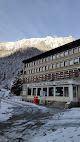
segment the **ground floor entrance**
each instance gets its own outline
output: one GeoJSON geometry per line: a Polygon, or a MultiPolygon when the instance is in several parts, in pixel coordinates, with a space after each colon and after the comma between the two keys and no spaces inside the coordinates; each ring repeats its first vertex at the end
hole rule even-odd
{"type": "Polygon", "coordinates": [[[51,100],[54,101],[52,100],[59,101],[65,101],[63,102],[73,101],[77,102],[78,100],[78,87],[79,85],[74,82],[72,85],[72,82],[68,83],[67,82],[68,81],[62,82],[64,84],[61,84],[61,82],[57,82],[53,83],[54,84],[49,83],[43,84],[39,83],[41,84],[38,83],[30,85],[29,83],[29,85],[25,85],[25,88],[22,88],[26,90],[26,95],[30,97],[38,96],[40,98],[41,96],[45,96],[46,101],[47,100],[51,100]]]}

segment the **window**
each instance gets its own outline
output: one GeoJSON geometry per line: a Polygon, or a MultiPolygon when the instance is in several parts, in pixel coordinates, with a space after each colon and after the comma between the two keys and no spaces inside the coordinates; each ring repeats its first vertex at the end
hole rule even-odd
{"type": "Polygon", "coordinates": [[[65,97],[69,97],[69,88],[68,87],[64,87],[64,95],[65,97]]]}
{"type": "Polygon", "coordinates": [[[34,70],[35,74],[36,72],[36,67],[34,70]]]}
{"type": "Polygon", "coordinates": [[[39,72],[39,68],[37,68],[37,72],[39,72]]]}
{"type": "Polygon", "coordinates": [[[57,63],[56,67],[57,66],[58,69],[60,67],[60,63],[57,63]]]}
{"type": "Polygon", "coordinates": [[[73,60],[72,58],[69,62],[70,65],[73,65],[73,60]]]}
{"type": "Polygon", "coordinates": [[[56,59],[55,55],[54,54],[52,58],[54,59],[52,60],[56,59]]]}
{"type": "Polygon", "coordinates": [[[42,67],[40,67],[40,71],[42,71],[42,67]]]}
{"type": "Polygon", "coordinates": [[[70,70],[69,73],[69,77],[72,77],[73,75],[73,70],[70,70]]]}
{"type": "Polygon", "coordinates": [[[76,87],[73,86],[73,97],[76,98],[76,87]]]}
{"type": "Polygon", "coordinates": [[[33,67],[34,65],[34,60],[32,63],[33,67]]]}
{"type": "Polygon", "coordinates": [[[45,66],[43,66],[43,71],[45,71],[45,66]]]}
{"type": "Polygon", "coordinates": [[[62,65],[59,66],[64,67],[64,61],[63,60],[60,64],[62,65]]]}
{"type": "Polygon", "coordinates": [[[68,51],[65,51],[64,54],[66,56],[68,56],[68,51]]]}
{"type": "Polygon", "coordinates": [[[29,64],[28,62],[28,66],[29,68],[29,64]]]}
{"type": "Polygon", "coordinates": [[[62,52],[61,54],[60,52],[60,57],[64,57],[64,52],[62,52]]]}
{"type": "Polygon", "coordinates": [[[25,67],[29,66],[27,65],[26,63],[25,67]]]}
{"type": "Polygon", "coordinates": [[[52,56],[50,56],[49,59],[50,62],[52,60],[52,56]]]}
{"type": "Polygon", "coordinates": [[[72,55],[73,54],[73,50],[71,50],[73,49],[69,50],[69,55],[72,55]]]}
{"type": "Polygon", "coordinates": [[[41,88],[38,88],[37,92],[37,96],[41,96],[40,95],[41,88]]]}
{"type": "Polygon", "coordinates": [[[49,96],[54,96],[54,89],[55,88],[51,87],[49,89],[49,96]]]}
{"type": "Polygon", "coordinates": [[[77,58],[74,59],[74,64],[78,64],[79,63],[79,59],[77,58]]]}
{"type": "Polygon", "coordinates": [[[65,77],[69,77],[69,75],[68,71],[65,71],[64,74],[65,77]]]}
{"type": "Polygon", "coordinates": [[[80,53],[80,46],[78,48],[80,53]]]}
{"type": "Polygon", "coordinates": [[[78,53],[78,48],[74,48],[73,51],[74,53],[78,53]]]}
{"type": "Polygon", "coordinates": [[[63,87],[56,87],[56,94],[54,95],[59,96],[63,96],[63,87]]]}
{"type": "Polygon", "coordinates": [[[29,70],[27,70],[27,74],[29,74],[29,70]]]}
{"type": "Polygon", "coordinates": [[[56,58],[60,58],[60,54],[58,54],[57,53],[56,58]]]}
{"type": "Polygon", "coordinates": [[[32,62],[31,61],[30,66],[32,66],[32,62]]]}
{"type": "Polygon", "coordinates": [[[34,80],[35,82],[37,77],[35,76],[34,76],[34,80]]]}
{"type": "Polygon", "coordinates": [[[42,63],[42,59],[40,59],[40,63],[42,63]]]}
{"type": "Polygon", "coordinates": [[[35,61],[35,65],[37,65],[37,61],[35,61]]]}
{"type": "Polygon", "coordinates": [[[28,95],[31,95],[31,88],[28,88],[28,95]]]}
{"type": "Polygon", "coordinates": [[[34,73],[34,69],[32,69],[32,73],[34,73]]]}
{"type": "Polygon", "coordinates": [[[55,64],[52,65],[54,70],[56,68],[56,64],[55,64]]]}
{"type": "Polygon", "coordinates": [[[31,77],[29,77],[29,81],[31,82],[31,77]]]}
{"type": "Polygon", "coordinates": [[[36,96],[36,88],[33,88],[33,95],[36,96]]]}
{"type": "Polygon", "coordinates": [[[46,70],[48,70],[48,65],[46,65],[46,70]]]}
{"type": "Polygon", "coordinates": [[[43,58],[43,64],[45,62],[45,58],[43,58]]]}
{"type": "Polygon", "coordinates": [[[58,73],[56,73],[56,78],[60,78],[60,74],[58,73]]]}
{"type": "Polygon", "coordinates": [[[64,76],[63,72],[60,72],[60,78],[63,78],[64,76]]]}
{"type": "Polygon", "coordinates": [[[46,61],[49,61],[48,57],[47,56],[46,61]]]}
{"type": "Polygon", "coordinates": [[[39,60],[37,62],[39,65],[39,60]]]}
{"type": "Polygon", "coordinates": [[[55,73],[53,73],[52,76],[52,80],[56,79],[55,78],[55,73]]]}
{"type": "Polygon", "coordinates": [[[52,64],[49,65],[49,70],[52,69],[52,64]]]}
{"type": "Polygon", "coordinates": [[[79,76],[78,70],[74,70],[74,74],[76,78],[77,77],[79,76]]]}
{"type": "Polygon", "coordinates": [[[31,71],[30,69],[30,73],[31,75],[31,71]]]}
{"type": "Polygon", "coordinates": [[[47,95],[47,88],[43,88],[43,90],[46,97],[47,95]]]}
{"type": "Polygon", "coordinates": [[[69,61],[67,60],[65,61],[64,62],[64,66],[68,66],[69,65],[69,61]]]}
{"type": "Polygon", "coordinates": [[[39,80],[42,80],[42,75],[40,75],[39,78],[39,80]]]}

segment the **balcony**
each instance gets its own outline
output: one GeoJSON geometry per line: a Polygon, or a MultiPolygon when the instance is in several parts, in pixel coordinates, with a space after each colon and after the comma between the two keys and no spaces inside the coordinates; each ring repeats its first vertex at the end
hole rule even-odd
{"type": "Polygon", "coordinates": [[[67,72],[67,71],[63,73],[50,74],[48,75],[43,76],[45,75],[39,77],[35,77],[31,79],[28,78],[21,81],[24,83],[30,83],[35,82],[48,81],[52,81],[57,80],[64,79],[68,78],[66,79],[71,78],[80,78],[80,72],[76,71],[72,72],[67,72]]]}

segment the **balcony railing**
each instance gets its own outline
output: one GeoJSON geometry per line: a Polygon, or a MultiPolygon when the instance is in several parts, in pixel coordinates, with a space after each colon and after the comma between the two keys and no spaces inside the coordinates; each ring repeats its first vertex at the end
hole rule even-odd
{"type": "Polygon", "coordinates": [[[80,76],[80,72],[76,71],[72,72],[67,72],[54,74],[49,75],[51,74],[39,77],[35,77],[31,79],[29,78],[23,80],[22,82],[25,83],[37,82],[44,81],[53,81],[59,79],[72,78],[79,78],[80,76]]]}

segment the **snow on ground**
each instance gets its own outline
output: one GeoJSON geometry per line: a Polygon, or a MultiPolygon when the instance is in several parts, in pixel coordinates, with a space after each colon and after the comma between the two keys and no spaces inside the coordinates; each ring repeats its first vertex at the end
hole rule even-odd
{"type": "MultiPolygon", "coordinates": [[[[56,113],[47,120],[46,119],[46,124],[45,124],[40,127],[36,129],[38,130],[34,129],[29,131],[31,131],[30,134],[30,138],[29,142],[80,142],[80,108],[71,108],[73,109],[68,109],[65,111],[61,111],[61,109],[59,113],[56,113]]],[[[5,121],[11,117],[12,115],[13,105],[15,108],[17,103],[17,105],[21,105],[22,107],[26,107],[25,106],[34,108],[35,106],[34,112],[36,109],[40,109],[43,110],[44,114],[48,109],[48,108],[41,106],[36,105],[28,102],[23,102],[20,97],[11,97],[10,99],[6,99],[1,101],[0,114],[0,122],[5,121]]],[[[19,120],[18,124],[19,123],[20,123],[24,121],[25,121],[25,119],[23,120],[19,120]]],[[[31,124],[32,123],[33,125],[34,121],[30,121],[29,123],[31,124]]],[[[15,126],[17,122],[18,121],[16,121],[15,126]]],[[[27,123],[23,124],[26,125],[26,124],[27,123]]],[[[44,119],[45,121],[45,118],[44,119]]]]}
{"type": "Polygon", "coordinates": [[[7,103],[8,102],[4,102],[3,99],[0,103],[0,122],[8,120],[12,115],[12,109],[13,111],[12,107],[14,107],[12,105],[7,103]]]}
{"type": "Polygon", "coordinates": [[[36,136],[32,138],[34,139],[30,142],[80,142],[80,128],[72,127],[68,127],[70,128],[63,128],[56,130],[58,131],[52,131],[54,132],[50,131],[46,134],[47,135],[41,136],[36,137],[36,136]]]}
{"type": "Polygon", "coordinates": [[[65,112],[58,114],[57,114],[52,117],[52,120],[49,120],[47,124],[46,123],[45,127],[40,130],[37,135],[36,134],[30,142],[38,142],[36,141],[41,142],[80,142],[80,108],[73,108],[65,112]]]}

